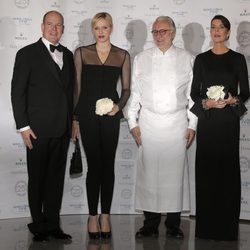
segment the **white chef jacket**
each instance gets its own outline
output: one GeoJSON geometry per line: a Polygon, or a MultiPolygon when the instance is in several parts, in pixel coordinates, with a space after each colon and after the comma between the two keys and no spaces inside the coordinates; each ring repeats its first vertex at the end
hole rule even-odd
{"type": "Polygon", "coordinates": [[[190,91],[192,79],[192,68],[194,59],[186,50],[172,46],[164,53],[157,47],[146,50],[137,55],[134,61],[131,91],[131,96],[128,103],[127,116],[130,129],[140,125],[142,144],[139,148],[135,193],[135,209],[156,212],[178,212],[189,209],[188,189],[186,162],[186,141],[185,137],[187,128],[196,129],[197,117],[188,110],[193,104],[190,95],[190,91]],[[183,196],[183,191],[187,193],[183,196]],[[183,200],[186,201],[184,205],[183,200]]]}

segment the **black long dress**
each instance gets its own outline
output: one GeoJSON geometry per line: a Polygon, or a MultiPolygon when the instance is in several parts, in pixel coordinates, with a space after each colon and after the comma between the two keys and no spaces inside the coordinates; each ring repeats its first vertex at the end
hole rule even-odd
{"type": "Polygon", "coordinates": [[[217,55],[210,50],[197,56],[194,66],[194,74],[191,92],[191,97],[195,103],[191,110],[198,116],[197,135],[196,164],[195,168],[196,174],[196,237],[218,240],[237,240],[238,234],[238,225],[240,212],[241,192],[239,154],[239,134],[240,126],[239,121],[241,113],[245,110],[244,102],[249,98],[249,86],[246,62],[244,56],[234,51],[230,50],[225,54],[217,55]],[[234,96],[239,97],[239,103],[236,107],[228,105],[222,109],[215,108],[207,110],[203,109],[202,104],[202,100],[207,98],[206,94],[207,88],[213,85],[222,85],[234,96]]]}
{"type": "Polygon", "coordinates": [[[98,211],[98,203],[100,197],[101,203],[101,212],[109,215],[112,200],[114,184],[114,163],[119,134],[120,120],[123,116],[122,109],[125,105],[130,95],[130,57],[127,51],[112,45],[108,57],[104,63],[99,59],[95,44],[92,45],[81,47],[76,50],[74,55],[75,61],[77,81],[76,96],[79,96],[75,110],[75,114],[79,121],[80,125],[81,137],[87,159],[88,169],[86,180],[87,195],[89,210],[89,214],[96,215],[98,211]],[[96,101],[102,98],[111,98],[119,107],[119,112],[114,116],[105,115],[101,116],[95,114],[96,101]],[[121,79],[121,96],[119,97],[117,90],[117,85],[121,79]]]}

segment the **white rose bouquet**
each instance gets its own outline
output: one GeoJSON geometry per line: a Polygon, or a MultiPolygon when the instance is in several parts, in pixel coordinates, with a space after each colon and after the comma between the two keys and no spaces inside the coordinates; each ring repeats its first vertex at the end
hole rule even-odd
{"type": "Polygon", "coordinates": [[[212,86],[208,88],[206,93],[208,98],[217,101],[220,99],[224,99],[225,95],[225,92],[222,90],[224,90],[224,86],[219,85],[216,85],[212,86]]]}
{"type": "Polygon", "coordinates": [[[112,112],[113,105],[113,101],[111,99],[107,98],[103,98],[96,101],[96,108],[95,113],[98,115],[102,116],[110,112],[111,110],[112,112]]]}

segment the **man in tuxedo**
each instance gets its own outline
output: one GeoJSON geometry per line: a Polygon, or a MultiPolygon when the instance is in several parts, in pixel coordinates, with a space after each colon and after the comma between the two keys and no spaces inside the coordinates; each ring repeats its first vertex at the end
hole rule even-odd
{"type": "Polygon", "coordinates": [[[69,142],[71,126],[73,103],[74,69],[73,56],[71,52],[65,47],[58,43],[64,31],[63,17],[58,11],[50,11],[45,14],[41,25],[42,37],[38,41],[23,48],[18,51],[16,56],[13,74],[11,90],[11,96],[14,115],[16,126],[20,133],[26,146],[27,150],[28,186],[28,198],[32,222],[28,225],[29,231],[34,234],[33,241],[45,241],[52,237],[58,239],[70,240],[71,236],[63,232],[60,226],[60,211],[62,199],[66,164],[67,153],[69,142]]]}

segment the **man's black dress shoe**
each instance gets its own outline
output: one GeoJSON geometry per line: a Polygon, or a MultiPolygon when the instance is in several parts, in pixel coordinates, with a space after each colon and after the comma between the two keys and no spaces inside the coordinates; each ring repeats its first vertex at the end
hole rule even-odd
{"type": "Polygon", "coordinates": [[[181,238],[179,239],[184,238],[184,234],[182,230],[178,227],[175,227],[171,228],[167,228],[167,233],[166,233],[168,237],[181,238]]]}
{"type": "Polygon", "coordinates": [[[138,230],[140,231],[137,231],[135,237],[137,238],[152,237],[158,237],[159,233],[158,230],[156,230],[148,229],[143,227],[138,230]]]}
{"type": "Polygon", "coordinates": [[[63,232],[61,229],[54,229],[56,230],[49,231],[48,234],[50,236],[53,238],[58,239],[67,240],[71,240],[72,238],[72,236],[63,232]]]}
{"type": "Polygon", "coordinates": [[[38,232],[39,233],[34,233],[33,241],[40,242],[47,242],[48,240],[48,235],[46,233],[38,232]]]}

